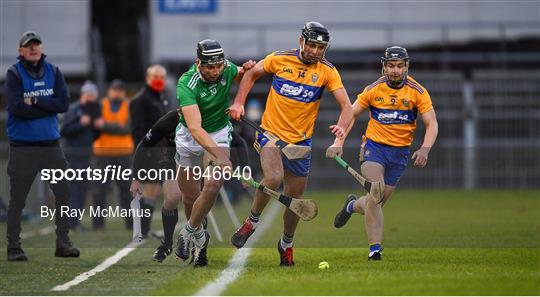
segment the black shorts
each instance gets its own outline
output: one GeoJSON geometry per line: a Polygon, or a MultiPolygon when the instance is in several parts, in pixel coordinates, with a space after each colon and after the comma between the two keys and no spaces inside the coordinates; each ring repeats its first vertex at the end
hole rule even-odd
{"type": "Polygon", "coordinates": [[[168,146],[159,151],[158,155],[157,151],[153,151],[149,156],[149,157],[144,164],[140,169],[145,169],[147,174],[149,170],[154,170],[161,171],[161,178],[155,179],[150,179],[147,177],[141,176],[141,182],[148,183],[161,183],[168,179],[163,172],[163,171],[167,170],[167,174],[172,171],[175,178],[176,174],[176,163],[174,159],[175,152],[175,147],[170,147],[168,146]]]}

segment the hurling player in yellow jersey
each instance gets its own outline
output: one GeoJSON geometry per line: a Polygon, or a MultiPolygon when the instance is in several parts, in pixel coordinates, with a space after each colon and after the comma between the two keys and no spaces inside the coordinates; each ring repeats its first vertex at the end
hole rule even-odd
{"type": "MultiPolygon", "coordinates": [[[[427,163],[429,152],[435,141],[438,133],[438,125],[430,97],[426,89],[408,75],[409,57],[405,48],[397,46],[386,48],[385,55],[381,58],[383,76],[367,87],[359,95],[353,106],[355,120],[364,111],[369,109],[370,117],[362,146],[360,158],[361,166],[361,174],[370,181],[384,181],[385,185],[382,201],[378,201],[374,198],[368,195],[357,198],[353,195],[349,195],[343,208],[335,217],[334,226],[339,228],[346,224],[352,213],[360,213],[365,215],[365,227],[370,248],[368,260],[381,260],[383,223],[383,216],[382,207],[388,201],[407,165],[409,154],[409,148],[413,139],[413,134],[416,128],[416,120],[419,112],[426,129],[422,146],[412,154],[415,166],[424,167],[427,163]]],[[[333,158],[336,154],[341,155],[345,138],[336,138],[334,143],[327,151],[327,156],[333,158]]],[[[354,120],[345,132],[347,136],[353,125],[354,120]]]]}
{"type": "MultiPolygon", "coordinates": [[[[332,93],[342,110],[337,124],[330,126],[330,130],[337,137],[341,137],[352,120],[352,106],[336,68],[324,58],[330,39],[330,34],[324,26],[316,22],[306,22],[299,39],[300,49],[274,52],[258,63],[244,75],[234,102],[230,109],[230,116],[238,121],[244,112],[243,106],[247,96],[255,81],[266,74],[273,74],[273,79],[262,120],[262,127],[282,140],[299,145],[311,146],[311,140],[322,94],[325,89],[332,93]]],[[[292,161],[281,156],[279,151],[264,135],[258,134],[255,145],[259,152],[264,176],[262,184],[272,189],[276,189],[284,182],[284,194],[294,198],[302,198],[307,182],[310,165],[311,155],[304,159],[292,161]]],[[[251,214],[233,236],[231,242],[240,249],[259,224],[259,217],[270,198],[261,191],[257,190],[251,209],[251,214]]],[[[284,228],[282,237],[278,242],[278,249],[281,260],[280,264],[284,266],[294,265],[293,256],[293,239],[299,218],[291,211],[287,209],[284,214],[284,228]]]]}

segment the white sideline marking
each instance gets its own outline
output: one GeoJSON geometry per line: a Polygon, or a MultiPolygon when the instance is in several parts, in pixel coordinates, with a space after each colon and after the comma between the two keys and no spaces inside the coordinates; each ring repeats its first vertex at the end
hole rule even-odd
{"type": "Polygon", "coordinates": [[[20,236],[21,239],[25,239],[39,235],[42,236],[47,235],[53,232],[54,230],[55,229],[51,226],[47,226],[36,231],[32,231],[26,232],[21,233],[20,236]]]}
{"type": "Polygon", "coordinates": [[[133,251],[139,246],[146,242],[146,240],[142,240],[141,242],[132,242],[112,256],[108,258],[103,262],[91,270],[83,273],[79,275],[72,280],[62,285],[58,285],[51,289],[53,291],[65,291],[72,287],[77,285],[85,281],[94,275],[105,270],[111,266],[115,264],[124,257],[133,251]]]}
{"type": "Polygon", "coordinates": [[[246,262],[252,251],[251,246],[258,241],[258,240],[270,225],[280,209],[278,202],[273,201],[265,216],[261,218],[261,223],[257,230],[249,240],[247,241],[245,246],[235,252],[228,265],[221,273],[219,277],[206,285],[194,294],[200,296],[216,296],[221,294],[226,289],[228,285],[234,282],[241,274],[244,269],[246,262]]]}
{"type": "MultiPolygon", "coordinates": [[[[94,275],[105,270],[111,266],[115,264],[134,250],[139,246],[145,243],[148,240],[143,240],[140,242],[130,242],[127,246],[120,250],[114,255],[108,258],[103,262],[90,271],[82,273],[69,282],[62,285],[58,285],[51,289],[53,291],[65,291],[72,287],[77,285],[85,281],[94,275]]],[[[178,224],[175,227],[175,233],[176,229],[180,228],[180,224],[187,223],[187,221],[180,219],[178,224]]],[[[163,236],[163,230],[158,230],[160,231],[153,232],[157,237],[163,236]]],[[[49,233],[54,229],[51,226],[46,228],[50,228],[49,233]]],[[[41,234],[45,227],[38,232],[41,234]]],[[[36,234],[32,234],[32,236],[36,234]]]]}

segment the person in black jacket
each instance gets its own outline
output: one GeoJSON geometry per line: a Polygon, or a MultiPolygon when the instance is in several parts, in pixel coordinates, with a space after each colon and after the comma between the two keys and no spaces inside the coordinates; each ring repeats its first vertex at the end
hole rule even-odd
{"type": "MultiPolygon", "coordinates": [[[[81,88],[81,93],[79,101],[72,103],[62,119],[61,134],[64,140],[64,149],[71,169],[85,169],[89,167],[92,153],[92,147],[93,141],[99,136],[99,131],[94,128],[93,122],[100,117],[100,107],[97,101],[98,95],[98,91],[97,86],[90,81],[86,81],[81,88]]],[[[74,180],[69,183],[71,202],[70,200],[71,209],[83,210],[85,206],[85,199],[87,194],[89,181],[85,179],[81,180],[74,180]]],[[[70,217],[70,228],[75,229],[84,230],[80,224],[80,218],[76,217],[70,217]]]]}
{"type": "MultiPolygon", "coordinates": [[[[25,206],[26,198],[35,177],[40,170],[47,169],[58,169],[65,170],[67,163],[61,148],[58,143],[60,136],[58,126],[57,114],[65,112],[68,108],[69,102],[69,97],[66,84],[63,75],[57,67],[45,61],[46,57],[42,52],[42,39],[36,32],[28,31],[22,35],[19,44],[19,62],[13,65],[8,69],[5,82],[8,114],[7,132],[10,145],[8,167],[7,172],[10,179],[10,197],[8,209],[7,234],[7,255],[9,261],[26,261],[27,257],[21,247],[20,239],[22,210],[25,206]]],[[[73,247],[68,235],[69,231],[68,217],[60,214],[61,207],[69,205],[69,195],[68,184],[65,179],[49,184],[56,198],[55,204],[56,208],[55,222],[56,226],[56,244],[55,257],[79,257],[79,250],[73,247]]]]}
{"type": "MultiPolygon", "coordinates": [[[[144,88],[135,96],[130,104],[130,117],[131,135],[135,144],[139,143],[145,136],[148,130],[166,113],[167,107],[169,102],[164,98],[163,93],[165,86],[166,71],[164,67],[160,65],[153,65],[147,68],[146,77],[146,82],[144,88]]],[[[161,180],[155,180],[143,179],[144,186],[141,201],[141,209],[148,209],[153,214],[155,201],[161,190],[161,180]]],[[[161,154],[159,147],[147,150],[148,157],[142,165],[142,168],[148,171],[150,169],[158,169],[158,165],[156,161],[161,154]]],[[[150,230],[151,220],[152,216],[141,218],[141,233],[145,238],[150,230]]]]}
{"type": "MultiPolygon", "coordinates": [[[[175,145],[175,130],[179,120],[178,110],[171,110],[157,121],[147,132],[145,137],[140,140],[135,151],[133,159],[133,180],[130,188],[133,198],[137,193],[142,195],[143,191],[142,184],[138,177],[138,172],[146,167],[151,157],[157,160],[157,166],[160,169],[165,169],[174,174],[176,173],[176,165],[174,158],[176,152],[175,145]],[[162,155],[158,155],[155,151],[156,147],[161,148],[162,155]],[[149,154],[152,150],[153,154],[149,154]]],[[[172,177],[163,181],[164,202],[162,209],[162,219],[164,234],[164,239],[156,250],[153,257],[155,261],[162,262],[172,251],[174,229],[178,221],[178,211],[177,206],[181,198],[181,193],[177,183],[173,175],[172,177]]],[[[186,217],[189,217],[193,201],[187,201],[183,200],[186,217]]],[[[204,264],[207,262],[194,263],[197,264],[204,264]]],[[[145,189],[149,185],[145,183],[145,189]]],[[[199,257],[202,261],[204,257],[199,257]]]]}
{"type": "MultiPolygon", "coordinates": [[[[174,230],[178,220],[178,212],[177,205],[182,198],[186,219],[190,217],[194,201],[183,199],[177,182],[174,178],[176,171],[176,163],[174,159],[176,152],[176,147],[175,138],[176,128],[179,122],[179,110],[171,110],[157,121],[140,141],[136,148],[133,159],[133,180],[130,189],[133,197],[137,194],[143,194],[143,187],[141,182],[137,177],[137,172],[144,168],[150,155],[157,160],[158,169],[165,169],[175,174],[172,178],[163,181],[164,202],[162,209],[162,219],[164,234],[164,239],[154,253],[153,257],[155,261],[162,262],[172,251],[174,230]],[[157,155],[155,150],[152,156],[148,151],[153,150],[157,147],[161,147],[161,155],[157,155]]],[[[233,132],[233,143],[236,143],[242,150],[242,157],[238,158],[243,166],[249,166],[246,148],[245,141],[242,137],[233,132]]],[[[207,249],[203,248],[200,252],[199,256],[193,262],[196,267],[207,266],[208,262],[207,255],[207,249]]],[[[203,225],[205,229],[207,220],[205,219],[203,225]]]]}

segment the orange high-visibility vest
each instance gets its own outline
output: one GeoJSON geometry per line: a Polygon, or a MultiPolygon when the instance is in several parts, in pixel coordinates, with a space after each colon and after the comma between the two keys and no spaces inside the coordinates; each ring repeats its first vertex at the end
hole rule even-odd
{"type": "MultiPolygon", "coordinates": [[[[98,138],[93,142],[93,151],[96,156],[124,156],[131,155],[133,152],[134,146],[131,134],[118,135],[102,132],[98,138]]],[[[129,121],[129,101],[123,101],[117,112],[113,112],[111,108],[109,99],[104,99],[102,102],[102,118],[108,123],[116,123],[123,126],[128,125],[129,121]]]]}

